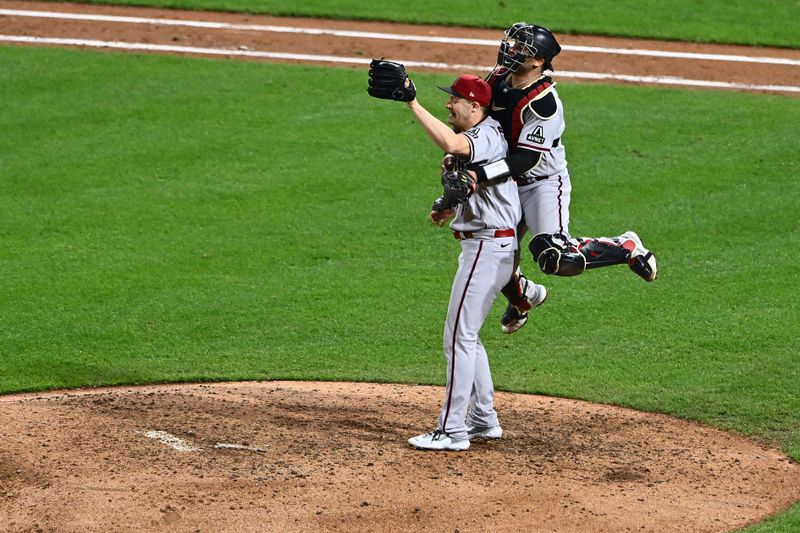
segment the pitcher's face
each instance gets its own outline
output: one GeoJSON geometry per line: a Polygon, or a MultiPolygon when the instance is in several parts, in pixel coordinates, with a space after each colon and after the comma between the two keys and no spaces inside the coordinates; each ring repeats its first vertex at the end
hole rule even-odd
{"type": "Polygon", "coordinates": [[[467,130],[472,125],[470,120],[473,110],[473,103],[469,100],[452,95],[446,101],[446,107],[449,112],[448,122],[455,132],[459,133],[467,130]]]}

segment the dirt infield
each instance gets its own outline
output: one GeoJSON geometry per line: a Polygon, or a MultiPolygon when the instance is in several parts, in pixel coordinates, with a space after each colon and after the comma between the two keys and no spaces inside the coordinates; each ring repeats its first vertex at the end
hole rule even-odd
{"type": "Polygon", "coordinates": [[[437,387],[342,383],[250,382],[225,384],[169,385],[0,397],[0,522],[11,531],[159,531],[223,531],[486,531],[618,532],[623,531],[730,531],[781,510],[800,497],[800,468],[780,453],[720,431],[673,418],[583,402],[498,392],[497,403],[506,435],[498,442],[476,442],[467,452],[421,452],[408,447],[405,439],[433,425],[443,390],[437,387]]]}

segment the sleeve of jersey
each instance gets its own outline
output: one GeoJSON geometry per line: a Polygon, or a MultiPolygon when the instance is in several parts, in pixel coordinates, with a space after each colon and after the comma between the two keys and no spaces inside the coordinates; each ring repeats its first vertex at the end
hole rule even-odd
{"type": "Polygon", "coordinates": [[[492,131],[482,127],[475,127],[461,133],[467,140],[470,146],[470,154],[469,158],[466,162],[469,164],[481,164],[496,159],[505,155],[504,148],[497,146],[501,142],[498,135],[492,135],[492,131]]]}
{"type": "Polygon", "coordinates": [[[535,119],[524,123],[519,136],[517,144],[518,148],[530,150],[545,153],[550,152],[557,135],[558,122],[554,120],[545,120],[535,119]]]}
{"type": "Polygon", "coordinates": [[[508,148],[507,143],[501,129],[488,125],[481,125],[462,133],[467,139],[470,144],[471,152],[466,168],[475,171],[479,182],[484,182],[490,179],[498,179],[507,177],[511,175],[505,158],[508,148]],[[488,177],[486,169],[490,169],[493,177],[488,177]]]}

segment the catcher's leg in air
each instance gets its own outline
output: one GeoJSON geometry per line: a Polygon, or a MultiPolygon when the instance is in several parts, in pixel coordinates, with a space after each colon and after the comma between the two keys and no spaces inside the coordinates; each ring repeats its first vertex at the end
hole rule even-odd
{"type": "MultiPolygon", "coordinates": [[[[568,233],[571,184],[566,170],[551,179],[541,180],[519,188],[519,195],[524,217],[518,227],[517,235],[520,242],[527,231],[534,234],[543,233],[568,233]]],[[[547,296],[546,287],[531,282],[519,271],[519,256],[516,256],[515,274],[501,292],[510,301],[501,320],[502,332],[509,334],[518,330],[527,323],[529,310],[544,303],[547,296]]]]}
{"type": "MultiPolygon", "coordinates": [[[[534,283],[525,277],[519,269],[520,255],[518,250],[515,255],[514,273],[509,281],[500,291],[508,301],[506,309],[501,319],[501,326],[504,333],[511,334],[523,327],[528,322],[528,314],[530,310],[543,304],[547,297],[547,289],[542,285],[534,283]]],[[[524,227],[519,227],[518,232],[518,239],[524,235],[524,227]]]]}
{"type": "Polygon", "coordinates": [[[566,239],[563,235],[542,233],[535,235],[529,244],[529,250],[544,273],[562,276],[572,276],[580,274],[588,269],[627,263],[631,270],[647,281],[654,281],[657,276],[657,266],[656,259],[652,252],[644,247],[638,235],[631,230],[616,237],[611,237],[566,239]]]}

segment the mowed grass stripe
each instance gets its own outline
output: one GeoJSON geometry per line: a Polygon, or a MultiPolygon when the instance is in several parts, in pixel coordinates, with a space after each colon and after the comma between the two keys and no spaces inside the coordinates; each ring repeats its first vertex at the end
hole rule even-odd
{"type": "MultiPolygon", "coordinates": [[[[359,57],[299,54],[248,50],[232,50],[221,48],[210,48],[161,45],[133,42],[127,42],[0,35],[0,43],[29,44],[109,49],[212,56],[280,59],[285,61],[318,63],[368,65],[371,60],[359,57]]],[[[590,72],[558,71],[560,79],[620,81],[636,83],[698,88],[735,89],[739,90],[800,93],[800,87],[776,85],[757,85],[731,82],[690,79],[667,76],[640,76],[590,72]]],[[[448,71],[459,69],[463,71],[490,71],[490,66],[462,65],[402,60],[398,60],[408,68],[430,69],[448,71]]]]}
{"type": "Polygon", "coordinates": [[[448,0],[402,3],[388,1],[362,2],[355,0],[305,0],[290,3],[283,0],[85,0],[86,4],[105,4],[239,12],[291,16],[307,16],[338,19],[371,20],[480,27],[504,29],[519,20],[544,25],[558,32],[718,43],[799,48],[800,44],[800,3],[784,0],[761,2],[710,0],[700,3],[689,0],[678,0],[668,3],[627,0],[587,2],[583,0],[566,0],[533,4],[529,2],[498,2],[494,0],[448,0]]]}

